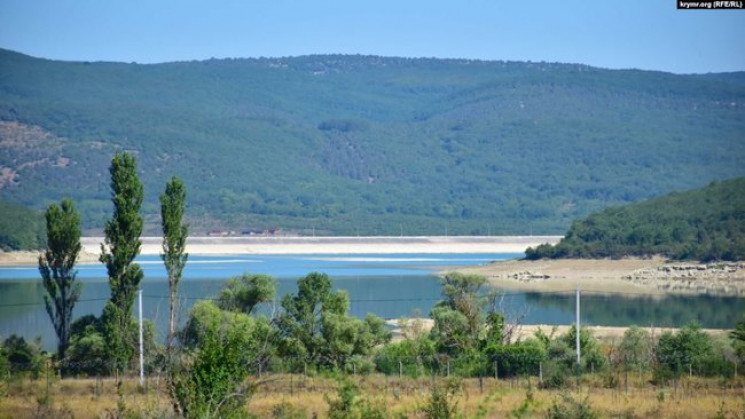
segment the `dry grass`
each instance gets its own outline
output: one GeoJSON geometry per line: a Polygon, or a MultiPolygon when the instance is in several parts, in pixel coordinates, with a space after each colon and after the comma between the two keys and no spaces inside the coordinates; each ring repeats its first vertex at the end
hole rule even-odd
{"type": "MultiPolygon", "coordinates": [[[[526,417],[542,417],[553,403],[564,403],[567,396],[576,401],[586,400],[601,417],[643,418],[648,417],[692,418],[713,417],[722,412],[729,418],[745,418],[745,378],[723,381],[718,378],[686,378],[662,388],[649,385],[648,377],[630,376],[627,388],[621,379],[620,389],[603,388],[604,381],[602,376],[588,376],[583,378],[581,389],[557,390],[542,390],[537,388],[537,378],[496,381],[492,378],[463,380],[461,390],[456,397],[457,411],[467,418],[478,417],[505,417],[516,414],[521,408],[526,417]]],[[[114,379],[64,379],[51,382],[49,388],[49,404],[43,404],[47,391],[46,380],[26,380],[12,383],[6,387],[7,397],[0,398],[0,418],[61,417],[91,418],[106,417],[116,412],[118,398],[114,379]]],[[[250,400],[246,410],[257,417],[271,417],[275,408],[282,403],[308,416],[326,417],[328,410],[327,397],[336,398],[336,381],[330,378],[295,375],[276,375],[263,384],[250,400]]],[[[389,416],[423,417],[422,408],[427,404],[433,383],[442,383],[444,378],[440,377],[434,380],[430,377],[417,379],[393,376],[372,375],[352,378],[359,387],[361,396],[386,407],[389,416]]],[[[147,392],[140,390],[136,379],[127,379],[123,384],[124,406],[142,417],[164,416],[171,412],[162,380],[149,379],[147,392]]]]}

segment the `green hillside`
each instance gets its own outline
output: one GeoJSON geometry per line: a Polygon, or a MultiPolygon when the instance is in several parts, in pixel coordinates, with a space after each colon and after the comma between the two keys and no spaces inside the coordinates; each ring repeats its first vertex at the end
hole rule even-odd
{"type": "Polygon", "coordinates": [[[87,229],[100,229],[111,211],[107,170],[111,156],[120,149],[136,153],[146,190],[146,222],[150,233],[158,233],[157,197],[171,175],[183,177],[189,192],[188,212],[193,231],[278,227],[322,234],[555,234],[565,231],[571,221],[607,206],[632,202],[745,174],[745,73],[683,76],[657,72],[605,70],[574,64],[390,58],[367,56],[310,56],[291,58],[227,59],[151,65],[49,61],[0,49],[0,200],[39,209],[66,196],[75,200],[87,229]]]}
{"type": "Polygon", "coordinates": [[[629,256],[643,256],[662,255],[673,259],[718,260],[745,260],[745,177],[721,182],[715,182],[704,188],[682,193],[674,193],[664,197],[626,206],[609,208],[572,224],[564,239],[554,246],[542,245],[535,249],[529,249],[526,253],[528,259],[551,258],[617,258],[629,256]]]}
{"type": "Polygon", "coordinates": [[[43,214],[20,206],[0,202],[0,241],[0,250],[5,251],[41,249],[46,246],[46,233],[45,222],[43,214]]]}

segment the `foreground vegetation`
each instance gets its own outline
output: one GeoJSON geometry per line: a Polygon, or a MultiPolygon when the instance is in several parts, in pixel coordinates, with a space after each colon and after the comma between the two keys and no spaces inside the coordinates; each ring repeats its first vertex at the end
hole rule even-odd
{"type": "MultiPolygon", "coordinates": [[[[619,377],[620,386],[608,387],[606,378],[600,374],[583,376],[580,387],[561,389],[543,389],[538,386],[538,376],[496,380],[492,377],[461,379],[442,377],[400,378],[377,374],[361,376],[282,374],[263,376],[263,384],[257,388],[248,406],[241,410],[241,416],[267,418],[356,417],[376,418],[399,417],[422,418],[474,418],[497,417],[599,418],[610,417],[635,418],[651,417],[672,418],[745,418],[745,379],[700,378],[683,376],[674,386],[654,386],[649,383],[650,375],[632,373],[624,386],[623,376],[619,377]]],[[[116,381],[112,378],[67,378],[60,380],[52,375],[50,379],[15,379],[2,382],[3,395],[0,399],[0,418],[55,417],[95,418],[106,417],[169,417],[171,406],[163,377],[148,376],[145,389],[140,389],[137,378],[126,378],[122,385],[124,397],[118,397],[116,381]]]]}
{"type": "Polygon", "coordinates": [[[713,183],[704,188],[681,193],[676,193],[644,202],[606,209],[573,223],[565,237],[556,245],[543,245],[526,250],[526,259],[555,258],[619,258],[633,256],[647,257],[659,254],[674,259],[692,259],[704,261],[723,260],[733,261],[745,259],[745,177],[713,183]]]}
{"type": "Polygon", "coordinates": [[[742,175],[745,158],[745,74],[675,75],[649,71],[605,70],[576,64],[391,58],[367,56],[312,56],[291,58],[231,59],[159,64],[63,62],[39,59],[0,49],[0,193],[2,200],[39,210],[67,196],[75,201],[86,229],[100,233],[110,212],[105,172],[112,154],[126,149],[137,155],[146,192],[143,207],[146,234],[159,234],[158,193],[174,174],[191,187],[189,221],[197,234],[214,229],[236,230],[276,227],[317,234],[406,235],[563,233],[573,220],[610,205],[629,203],[742,175]]]}

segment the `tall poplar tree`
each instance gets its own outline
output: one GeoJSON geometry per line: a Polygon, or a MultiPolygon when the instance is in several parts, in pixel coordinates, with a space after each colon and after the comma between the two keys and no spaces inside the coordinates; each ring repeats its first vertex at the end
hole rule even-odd
{"type": "Polygon", "coordinates": [[[64,358],[70,340],[72,313],[81,292],[81,283],[75,281],[77,272],[74,268],[81,248],[80,238],[81,234],[80,217],[72,201],[68,199],[64,199],[59,206],[55,204],[50,205],[45,213],[47,236],[47,248],[43,255],[39,256],[38,263],[43,285],[46,291],[44,298],[46,309],[58,338],[58,355],[60,359],[64,358]]]}
{"type": "Polygon", "coordinates": [[[135,295],[143,277],[143,272],[139,265],[132,262],[140,252],[143,220],[139,212],[143,201],[143,186],[136,173],[136,162],[134,156],[124,152],[116,154],[113,158],[110,169],[112,200],[114,207],[113,218],[105,223],[105,238],[101,248],[100,261],[106,265],[111,292],[111,296],[104,309],[103,318],[103,330],[109,358],[123,367],[131,360],[135,352],[136,342],[136,323],[133,319],[132,312],[135,295]]]}
{"type": "Polygon", "coordinates": [[[160,196],[161,210],[161,221],[163,233],[163,252],[161,256],[168,273],[170,314],[169,331],[166,344],[169,352],[172,344],[172,340],[176,332],[176,298],[183,269],[188,259],[188,255],[185,251],[185,246],[188,233],[188,226],[183,223],[183,216],[185,207],[186,195],[184,184],[179,178],[173,177],[170,182],[167,182],[165,192],[160,196]]]}

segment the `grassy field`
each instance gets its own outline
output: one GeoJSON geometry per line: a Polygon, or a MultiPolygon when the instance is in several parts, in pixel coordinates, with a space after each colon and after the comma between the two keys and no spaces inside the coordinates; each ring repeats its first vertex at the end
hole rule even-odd
{"type": "MultiPolygon", "coordinates": [[[[582,378],[581,386],[562,390],[539,390],[537,377],[497,381],[493,378],[459,380],[459,389],[450,399],[459,417],[544,417],[549,409],[559,407],[576,410],[589,408],[600,417],[642,418],[647,417],[699,418],[712,417],[745,418],[745,379],[741,376],[734,379],[684,377],[663,387],[650,385],[650,376],[616,376],[616,388],[609,387],[610,377],[590,374],[582,378]]],[[[145,390],[140,389],[136,378],[125,379],[122,385],[122,398],[118,398],[115,379],[57,379],[21,380],[5,382],[2,390],[5,396],[0,399],[0,418],[55,417],[94,418],[103,417],[120,417],[122,411],[134,413],[133,417],[170,417],[170,406],[162,377],[150,377],[145,390]]],[[[247,413],[259,417],[326,417],[328,413],[328,399],[337,399],[338,382],[332,378],[285,374],[264,377],[246,407],[247,413]]],[[[348,377],[358,388],[358,400],[367,400],[370,404],[386,411],[388,417],[426,417],[425,410],[429,403],[433,385],[443,386],[448,380],[442,377],[411,378],[377,375],[348,377]]]]}

